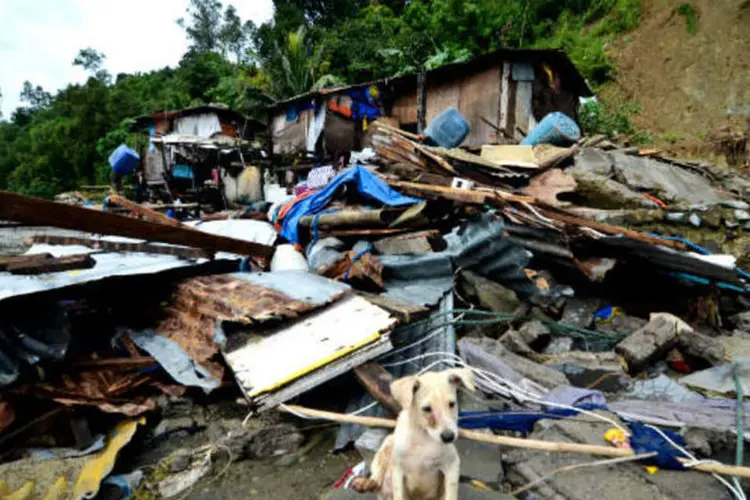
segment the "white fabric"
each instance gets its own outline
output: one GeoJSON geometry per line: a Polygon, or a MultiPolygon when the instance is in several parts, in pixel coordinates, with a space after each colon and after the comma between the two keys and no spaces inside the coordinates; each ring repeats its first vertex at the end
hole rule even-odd
{"type": "Polygon", "coordinates": [[[214,113],[201,114],[183,117],[176,119],[174,123],[174,132],[178,134],[197,136],[204,138],[209,138],[216,133],[220,133],[222,129],[218,116],[214,113]]]}
{"type": "Polygon", "coordinates": [[[316,112],[313,120],[310,124],[307,137],[307,152],[315,152],[315,147],[319,137],[324,128],[326,113],[326,106],[322,105],[316,112]]]}

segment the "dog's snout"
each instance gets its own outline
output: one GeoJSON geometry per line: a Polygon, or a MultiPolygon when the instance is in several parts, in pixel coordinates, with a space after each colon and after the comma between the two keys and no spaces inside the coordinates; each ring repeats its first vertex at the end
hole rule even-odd
{"type": "Polygon", "coordinates": [[[444,430],[440,435],[441,440],[445,443],[450,443],[454,441],[456,437],[456,434],[452,431],[448,430],[444,430]]]}

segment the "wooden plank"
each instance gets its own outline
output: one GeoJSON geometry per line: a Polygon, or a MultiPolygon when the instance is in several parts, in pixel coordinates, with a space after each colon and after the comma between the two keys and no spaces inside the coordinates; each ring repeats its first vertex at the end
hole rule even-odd
{"type": "Polygon", "coordinates": [[[212,253],[199,249],[185,247],[181,247],[154,245],[146,243],[133,243],[115,242],[86,238],[49,235],[38,235],[27,239],[27,244],[34,244],[39,243],[53,245],[80,245],[99,250],[105,250],[117,252],[135,252],[159,255],[170,255],[182,258],[191,259],[209,259],[213,257],[212,253]]]}
{"type": "Polygon", "coordinates": [[[459,101],[458,110],[471,125],[471,130],[462,144],[463,147],[479,147],[485,144],[498,143],[497,124],[488,125],[482,120],[482,116],[490,116],[497,119],[499,112],[501,76],[498,68],[503,64],[495,63],[485,69],[461,76],[454,84],[459,87],[459,101]]]}
{"type": "Polygon", "coordinates": [[[0,258],[0,271],[6,271],[10,265],[31,263],[40,261],[41,260],[52,259],[55,257],[51,254],[47,253],[42,254],[22,255],[6,256],[0,258]]]}
{"type": "Polygon", "coordinates": [[[32,225],[56,227],[94,233],[117,235],[146,240],[200,248],[216,252],[221,251],[270,260],[274,251],[273,247],[222,236],[213,235],[196,230],[145,221],[71,205],[66,205],[0,190],[0,219],[4,219],[23,222],[32,225]]]}
{"type": "Polygon", "coordinates": [[[381,404],[393,414],[398,414],[402,408],[392,395],[390,388],[393,378],[381,365],[376,362],[372,361],[354,368],[354,372],[358,380],[363,386],[373,397],[377,401],[381,404]]]}
{"type": "Polygon", "coordinates": [[[370,302],[384,309],[397,318],[401,323],[406,324],[410,323],[418,319],[425,318],[429,315],[429,308],[413,304],[407,303],[381,295],[374,294],[357,290],[356,293],[370,302]]]}
{"type": "Polygon", "coordinates": [[[152,210],[126,198],[119,195],[113,194],[108,197],[110,202],[123,207],[154,222],[172,226],[183,226],[180,222],[154,210],[152,210]]]}
{"type": "Polygon", "coordinates": [[[562,223],[591,228],[604,233],[614,235],[622,235],[630,238],[649,243],[679,249],[684,249],[685,245],[679,242],[662,239],[650,236],[640,232],[617,226],[602,223],[566,214],[560,211],[554,210],[549,206],[537,209],[546,217],[562,223]]]}
{"type": "Polygon", "coordinates": [[[30,260],[26,262],[16,262],[12,263],[7,266],[7,271],[12,274],[27,275],[33,275],[81,269],[88,269],[92,268],[96,265],[96,261],[88,254],[78,254],[59,257],[46,258],[42,257],[35,260],[30,260]]]}
{"type": "Polygon", "coordinates": [[[489,190],[470,190],[448,187],[421,184],[399,181],[388,181],[389,185],[395,188],[412,195],[430,198],[441,198],[463,203],[485,204],[495,201],[509,201],[525,203],[533,203],[534,199],[527,196],[516,195],[495,189],[489,190]]]}

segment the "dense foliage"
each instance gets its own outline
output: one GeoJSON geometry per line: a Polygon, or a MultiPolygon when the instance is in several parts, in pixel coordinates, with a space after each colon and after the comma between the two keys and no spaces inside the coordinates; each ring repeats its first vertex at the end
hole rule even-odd
{"type": "MultiPolygon", "coordinates": [[[[91,73],[87,83],[70,85],[54,95],[27,81],[19,92],[24,105],[0,121],[0,188],[47,197],[83,184],[107,182],[109,174],[106,158],[119,143],[135,141],[129,130],[129,118],[158,110],[175,109],[199,103],[222,102],[252,115],[260,115],[263,106],[277,99],[289,97],[317,87],[375,79],[459,61],[503,47],[559,47],[565,49],[587,78],[595,85],[609,80],[615,71],[607,48],[615,34],[635,27],[640,19],[640,0],[388,0],[274,0],[274,19],[260,26],[241,19],[232,5],[224,7],[218,0],[191,0],[190,7],[178,24],[184,28],[190,46],[177,67],[143,73],[112,75],[106,70],[106,56],[91,48],[82,49],[72,62],[91,73]]],[[[17,89],[3,89],[6,94],[17,89]]]]}

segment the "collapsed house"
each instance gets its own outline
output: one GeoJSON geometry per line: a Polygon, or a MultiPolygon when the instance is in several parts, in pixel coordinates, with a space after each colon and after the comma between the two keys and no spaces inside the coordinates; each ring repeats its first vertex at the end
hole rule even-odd
{"type": "Polygon", "coordinates": [[[332,154],[360,150],[368,145],[368,124],[377,119],[408,132],[421,133],[427,124],[447,108],[455,107],[471,125],[471,130],[463,145],[470,148],[490,144],[512,143],[527,133],[548,113],[559,111],[577,120],[579,98],[593,96],[592,90],[564,52],[556,50],[520,50],[504,49],[466,62],[451,64],[429,71],[349,86],[319,90],[278,102],[269,110],[268,129],[274,155],[292,155],[302,153],[332,154]]]}
{"type": "Polygon", "coordinates": [[[247,169],[247,162],[260,157],[259,137],[265,129],[261,123],[223,105],[211,104],[174,111],[158,112],[137,118],[130,130],[148,133],[148,141],[141,151],[143,179],[142,186],[152,198],[173,201],[178,198],[184,201],[191,201],[225,208],[228,201],[257,201],[260,197],[260,178],[257,169],[247,169]]]}

